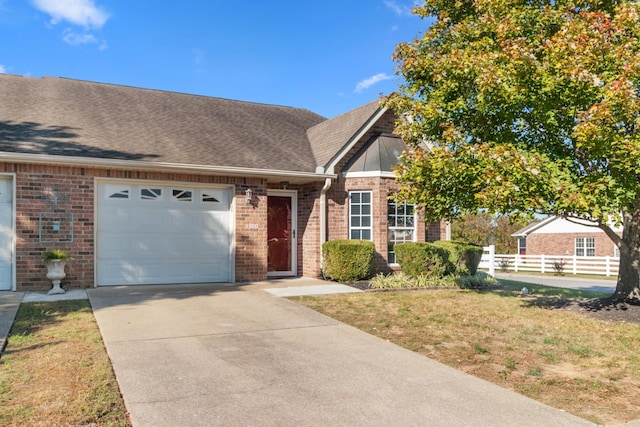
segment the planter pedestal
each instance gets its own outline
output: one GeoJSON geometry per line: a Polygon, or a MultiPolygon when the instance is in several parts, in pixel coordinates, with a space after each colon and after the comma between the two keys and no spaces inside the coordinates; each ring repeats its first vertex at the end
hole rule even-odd
{"type": "Polygon", "coordinates": [[[47,263],[47,269],[48,269],[46,277],[52,281],[53,287],[48,292],[49,295],[58,294],[62,294],[66,291],[60,287],[61,280],[66,276],[65,270],[66,261],[58,260],[53,260],[47,263]]]}

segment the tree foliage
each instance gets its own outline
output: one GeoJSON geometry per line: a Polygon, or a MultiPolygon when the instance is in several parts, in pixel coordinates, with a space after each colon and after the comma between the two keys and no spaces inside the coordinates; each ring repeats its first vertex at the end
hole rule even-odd
{"type": "Polygon", "coordinates": [[[494,244],[496,253],[503,254],[516,254],[518,247],[517,239],[511,235],[528,224],[524,220],[504,215],[493,216],[485,212],[478,212],[480,213],[463,215],[451,223],[451,236],[452,240],[460,240],[483,246],[494,244]]]}
{"type": "Polygon", "coordinates": [[[401,196],[412,199],[423,208],[429,219],[453,219],[485,208],[490,214],[529,214],[540,213],[593,220],[620,247],[622,259],[617,295],[638,293],[638,267],[630,268],[632,260],[640,261],[640,131],[640,7],[637,1],[609,0],[427,0],[413,10],[421,17],[434,16],[436,21],[416,40],[398,45],[394,54],[398,72],[406,82],[386,102],[400,116],[397,131],[412,147],[397,170],[402,187],[401,196]],[[623,223],[625,232],[621,238],[610,227],[611,219],[623,223]]]}

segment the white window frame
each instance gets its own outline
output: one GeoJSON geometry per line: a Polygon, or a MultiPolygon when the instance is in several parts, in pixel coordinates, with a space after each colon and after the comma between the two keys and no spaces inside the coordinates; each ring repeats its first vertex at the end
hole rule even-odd
{"type": "Polygon", "coordinates": [[[349,226],[348,235],[350,240],[364,240],[373,241],[373,231],[372,227],[373,221],[373,192],[370,190],[354,190],[348,192],[349,208],[348,212],[349,216],[349,226]],[[360,202],[357,203],[353,203],[353,198],[355,194],[360,194],[360,202]],[[362,197],[366,193],[369,197],[369,203],[362,203],[362,197]],[[369,206],[369,214],[362,214],[362,206],[369,206]],[[368,239],[362,238],[362,233],[368,231],[369,237],[368,239]],[[359,232],[360,238],[352,237],[354,232],[359,232]],[[363,218],[368,218],[368,226],[363,224],[363,218]],[[353,224],[356,216],[359,220],[359,224],[353,224]],[[354,213],[355,207],[358,207],[359,213],[354,213]]]}
{"type": "Polygon", "coordinates": [[[526,255],[526,237],[518,237],[518,255],[526,255]]]}
{"type": "Polygon", "coordinates": [[[595,237],[575,237],[575,256],[591,257],[595,257],[596,254],[595,237]]]}
{"type": "Polygon", "coordinates": [[[414,214],[410,215],[402,215],[401,218],[407,218],[411,216],[413,220],[413,225],[410,227],[397,225],[399,216],[398,215],[398,204],[392,200],[390,198],[387,203],[387,260],[388,264],[393,265],[397,264],[392,244],[404,242],[416,242],[417,232],[416,226],[417,220],[415,205],[404,202],[400,205],[404,206],[405,212],[410,205],[414,214]],[[411,240],[399,240],[391,239],[392,231],[411,231],[411,240]],[[390,209],[392,205],[395,207],[395,212],[391,216],[390,209]],[[394,225],[391,224],[391,218],[394,218],[394,225]]]}

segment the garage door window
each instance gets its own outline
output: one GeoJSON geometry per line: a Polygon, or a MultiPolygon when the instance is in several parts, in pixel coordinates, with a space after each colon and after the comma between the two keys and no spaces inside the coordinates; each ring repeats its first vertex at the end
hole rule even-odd
{"type": "Polygon", "coordinates": [[[172,191],[173,199],[179,202],[192,202],[193,200],[192,191],[188,190],[173,189],[172,191]]]}
{"type": "Polygon", "coordinates": [[[208,203],[219,203],[219,200],[213,196],[209,194],[205,193],[203,193],[202,197],[202,201],[208,203]]]}
{"type": "Polygon", "coordinates": [[[110,193],[108,197],[108,198],[113,199],[129,199],[130,190],[128,189],[120,189],[118,190],[110,193]]]}
{"type": "Polygon", "coordinates": [[[162,189],[158,188],[144,188],[142,189],[141,190],[141,199],[144,200],[158,200],[161,198],[162,194],[162,189]]]}

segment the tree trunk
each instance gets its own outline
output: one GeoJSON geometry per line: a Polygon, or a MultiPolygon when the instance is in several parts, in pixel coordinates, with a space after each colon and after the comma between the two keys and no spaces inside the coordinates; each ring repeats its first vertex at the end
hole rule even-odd
{"type": "Polygon", "coordinates": [[[640,300],[640,207],[637,203],[633,213],[623,213],[623,225],[624,227],[619,247],[620,251],[620,259],[618,279],[615,293],[613,297],[618,300],[633,299],[640,300]]]}

